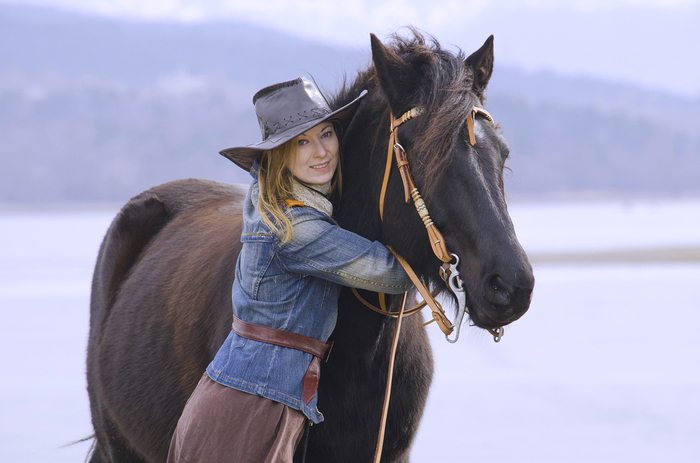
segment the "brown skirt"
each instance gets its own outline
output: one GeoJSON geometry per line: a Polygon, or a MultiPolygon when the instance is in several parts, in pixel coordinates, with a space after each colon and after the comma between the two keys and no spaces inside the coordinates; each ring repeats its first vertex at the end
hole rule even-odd
{"type": "Polygon", "coordinates": [[[205,373],[187,403],[180,418],[171,441],[167,463],[183,462],[188,463],[204,462],[257,463],[292,463],[293,455],[303,434],[306,417],[300,412],[277,402],[221,385],[213,380],[205,373]]]}

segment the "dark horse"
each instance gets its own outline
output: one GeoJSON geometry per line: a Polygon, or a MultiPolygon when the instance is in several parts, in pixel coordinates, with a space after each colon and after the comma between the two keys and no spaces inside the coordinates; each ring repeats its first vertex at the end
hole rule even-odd
{"type": "MultiPolygon", "coordinates": [[[[468,58],[443,50],[438,43],[412,30],[410,38],[395,37],[389,48],[371,36],[373,65],[336,96],[330,105],[340,107],[365,89],[369,91],[343,138],[343,197],[338,209],[338,224],[370,239],[392,245],[432,287],[445,287],[437,272],[440,263],[431,250],[426,230],[412,204],[406,204],[398,172],[391,173],[382,221],[379,214],[379,199],[388,145],[390,110],[396,118],[415,106],[422,106],[424,113],[400,126],[399,141],[407,151],[414,179],[439,230],[443,233],[448,249],[458,255],[472,323],[481,328],[497,328],[517,320],[529,307],[534,280],[529,261],[517,240],[505,204],[502,175],[509,149],[495,127],[481,116],[475,119],[476,147],[469,144],[466,120],[473,106],[480,106],[493,68],[493,37],[468,58]]],[[[90,462],[165,462],[171,436],[188,397],[230,330],[232,319],[231,292],[234,267],[240,248],[241,188],[210,181],[188,179],[157,186],[129,200],[114,220],[100,248],[92,286],[90,332],[87,363],[88,388],[96,441],[90,462]]],[[[326,419],[321,425],[310,427],[307,462],[371,462],[376,443],[395,321],[365,308],[346,287],[340,295],[338,323],[331,339],[335,343],[328,362],[323,365],[318,404],[326,419]]],[[[424,407],[433,372],[432,350],[420,315],[405,319],[399,343],[382,462],[406,462],[424,407]]],[[[378,296],[364,292],[364,297],[376,302],[378,296]]],[[[395,308],[401,299],[393,296],[389,302],[395,308]]]]}

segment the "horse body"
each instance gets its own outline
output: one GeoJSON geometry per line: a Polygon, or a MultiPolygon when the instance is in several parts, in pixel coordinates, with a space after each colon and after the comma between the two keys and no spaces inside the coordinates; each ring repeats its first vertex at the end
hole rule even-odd
{"type": "Polygon", "coordinates": [[[227,336],[232,320],[231,291],[235,261],[240,248],[241,205],[245,192],[235,187],[207,181],[189,179],[169,183],[140,194],[127,203],[112,223],[99,253],[92,286],[91,319],[87,366],[88,388],[97,442],[92,461],[165,461],[170,438],[185,403],[205,368],[227,336]]]}
{"type": "MultiPolygon", "coordinates": [[[[97,442],[91,462],[165,462],[170,438],[187,398],[230,330],[232,315],[230,294],[239,247],[242,192],[231,185],[190,179],[160,185],[132,199],[114,220],[101,247],[94,275],[91,305],[91,330],[88,348],[88,388],[97,442]]],[[[412,41],[396,38],[394,48],[387,48],[372,35],[373,66],[336,97],[331,106],[339,107],[357,96],[362,89],[370,90],[343,138],[343,195],[337,221],[347,229],[391,245],[430,284],[445,287],[436,275],[439,262],[432,253],[425,230],[414,208],[403,201],[403,188],[396,172],[390,177],[383,221],[379,219],[378,202],[387,150],[389,110],[397,117],[413,106],[426,107],[426,114],[401,126],[399,141],[407,150],[417,185],[422,188],[433,220],[444,233],[448,248],[459,256],[472,322],[483,328],[500,327],[515,320],[527,310],[534,281],[527,258],[517,242],[503,199],[502,171],[508,147],[494,128],[480,121],[477,125],[477,148],[470,147],[464,134],[465,108],[479,103],[491,73],[493,56],[491,40],[466,60],[428,44],[415,31],[412,41]]],[[[337,327],[330,339],[335,343],[328,362],[323,364],[318,406],[327,419],[310,430],[307,462],[346,462],[371,461],[374,452],[395,321],[366,309],[346,288],[340,295],[337,327]]],[[[426,400],[432,376],[432,355],[421,315],[404,320],[394,371],[394,386],[382,459],[385,463],[406,461],[426,400]]],[[[400,298],[393,297],[388,303],[396,307],[400,298]]]]}

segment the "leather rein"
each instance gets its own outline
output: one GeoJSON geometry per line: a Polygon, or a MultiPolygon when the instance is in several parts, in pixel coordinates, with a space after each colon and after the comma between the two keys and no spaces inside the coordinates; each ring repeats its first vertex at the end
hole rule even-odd
{"type": "MultiPolygon", "coordinates": [[[[443,262],[439,269],[440,276],[457,299],[458,305],[457,316],[454,323],[450,322],[441,305],[406,261],[392,249],[388,247],[400,263],[421,295],[424,301],[416,306],[403,312],[403,317],[415,314],[427,305],[431,308],[432,318],[428,323],[436,322],[448,341],[453,343],[458,340],[464,315],[469,313],[466,307],[466,295],[457,268],[459,257],[455,254],[448,251],[443,236],[432,221],[427,208],[413,180],[405,149],[398,141],[398,127],[409,120],[422,115],[425,110],[421,107],[413,107],[396,120],[390,110],[390,135],[385,169],[379,202],[380,217],[383,221],[385,198],[394,157],[404,186],[405,202],[408,203],[412,200],[417,211],[427,230],[433,252],[438,259],[443,262]],[[449,337],[454,331],[454,338],[449,337]]],[[[494,120],[486,110],[473,106],[467,118],[469,142],[472,146],[476,146],[476,139],[474,131],[474,120],[477,115],[482,115],[493,124],[494,120]]],[[[362,298],[354,287],[353,292],[362,303],[376,312],[396,318],[400,313],[388,311],[383,301],[383,294],[379,295],[381,309],[377,308],[362,298]]],[[[505,330],[501,327],[496,329],[488,329],[494,338],[494,342],[499,342],[505,330]]]]}

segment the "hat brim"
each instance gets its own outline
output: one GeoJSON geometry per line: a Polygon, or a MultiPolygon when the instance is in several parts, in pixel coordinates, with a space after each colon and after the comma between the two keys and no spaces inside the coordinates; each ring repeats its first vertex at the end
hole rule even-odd
{"type": "Polygon", "coordinates": [[[328,120],[338,120],[345,126],[353,116],[361,99],[368,93],[367,90],[363,90],[357,98],[348,104],[328,114],[321,118],[298,125],[289,130],[280,133],[261,142],[243,147],[234,147],[221,150],[219,153],[243,169],[249,171],[255,159],[261,155],[263,151],[271,150],[278,147],[301,134],[321,123],[328,120]]]}

